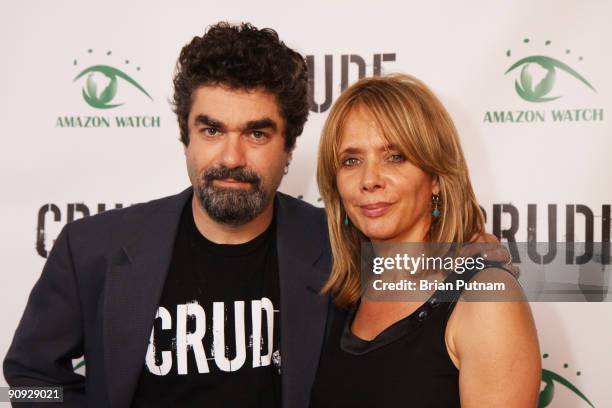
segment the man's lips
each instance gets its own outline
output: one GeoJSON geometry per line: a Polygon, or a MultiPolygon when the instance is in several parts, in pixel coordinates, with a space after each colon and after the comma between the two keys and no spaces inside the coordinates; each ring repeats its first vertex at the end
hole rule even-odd
{"type": "Polygon", "coordinates": [[[251,184],[247,182],[241,181],[236,180],[231,178],[227,178],[225,179],[217,179],[213,180],[213,184],[222,187],[238,188],[246,186],[250,186],[251,184]]]}
{"type": "Polygon", "coordinates": [[[359,207],[361,211],[364,216],[372,218],[379,217],[385,214],[389,211],[392,204],[387,202],[376,202],[376,203],[360,205],[359,207]]]}

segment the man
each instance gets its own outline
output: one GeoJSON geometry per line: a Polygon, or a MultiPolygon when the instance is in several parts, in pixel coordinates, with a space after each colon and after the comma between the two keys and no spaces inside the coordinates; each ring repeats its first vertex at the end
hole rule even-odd
{"type": "Polygon", "coordinates": [[[11,386],[63,386],[65,402],[73,406],[126,407],[175,406],[306,407],[321,350],[329,300],[317,294],[331,269],[327,232],[323,211],[276,191],[288,167],[297,136],[301,133],[308,114],[306,64],[301,56],[284,45],[273,30],[259,30],[246,23],[236,27],[221,22],[183,48],[176,68],[174,101],[192,187],[177,195],[76,221],[64,227],[29,298],[28,303],[4,363],[4,375],[11,386]],[[85,355],[87,378],[73,372],[71,359],[85,355]]]}

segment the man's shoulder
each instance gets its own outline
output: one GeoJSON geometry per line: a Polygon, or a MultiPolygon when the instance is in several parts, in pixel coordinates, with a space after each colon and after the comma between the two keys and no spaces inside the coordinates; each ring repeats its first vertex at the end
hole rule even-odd
{"type": "Polygon", "coordinates": [[[190,194],[190,189],[187,189],[177,194],[131,205],[125,208],[113,209],[94,215],[78,219],[68,224],[71,233],[76,235],[91,234],[102,234],[106,231],[114,230],[113,231],[129,233],[135,229],[138,229],[150,222],[154,222],[155,218],[176,210],[182,203],[186,202],[186,195],[190,194]]]}
{"type": "Polygon", "coordinates": [[[296,198],[284,193],[277,192],[277,196],[280,202],[285,208],[288,211],[296,213],[299,213],[299,215],[307,217],[311,217],[315,219],[325,219],[325,212],[323,208],[317,207],[303,200],[296,198]]]}
{"type": "Polygon", "coordinates": [[[277,198],[279,207],[277,211],[277,221],[285,225],[285,227],[295,231],[303,231],[310,235],[317,236],[322,235],[318,239],[327,239],[327,220],[325,210],[299,199],[277,191],[277,198]]]}

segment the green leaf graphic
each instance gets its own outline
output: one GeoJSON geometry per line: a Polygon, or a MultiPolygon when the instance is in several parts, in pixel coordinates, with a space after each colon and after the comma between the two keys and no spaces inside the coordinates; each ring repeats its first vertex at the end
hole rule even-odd
{"type": "Polygon", "coordinates": [[[521,71],[520,80],[522,87],[522,89],[526,92],[530,94],[532,94],[532,78],[528,71],[529,64],[525,64],[521,71]]]}
{"type": "Polygon", "coordinates": [[[88,78],[86,84],[87,93],[89,97],[93,99],[97,99],[97,85],[94,80],[93,77],[93,73],[88,76],[88,78]]]}
{"type": "Polygon", "coordinates": [[[534,92],[536,96],[540,97],[545,95],[549,93],[552,89],[554,85],[555,81],[556,73],[554,68],[550,69],[544,79],[543,78],[536,87],[534,92]]]}
{"type": "Polygon", "coordinates": [[[109,84],[101,94],[99,98],[99,100],[102,104],[106,104],[110,102],[114,97],[116,95],[117,89],[117,80],[115,76],[113,76],[110,80],[109,84]]]}

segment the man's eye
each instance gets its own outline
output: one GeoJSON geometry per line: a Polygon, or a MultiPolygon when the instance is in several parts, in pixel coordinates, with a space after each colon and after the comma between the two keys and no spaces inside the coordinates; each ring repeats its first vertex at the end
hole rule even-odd
{"type": "Polygon", "coordinates": [[[209,136],[214,136],[218,134],[218,129],[209,127],[208,128],[204,128],[203,127],[202,132],[209,136]]]}
{"type": "Polygon", "coordinates": [[[251,134],[252,138],[256,140],[262,140],[266,138],[267,136],[265,132],[259,131],[252,131],[251,134]]]}
{"type": "Polygon", "coordinates": [[[405,161],[405,156],[402,154],[391,154],[388,159],[391,162],[396,163],[400,163],[404,161],[405,161]]]}
{"type": "Polygon", "coordinates": [[[342,163],[343,166],[347,167],[351,167],[355,166],[359,164],[359,159],[355,158],[346,158],[342,163]]]}

